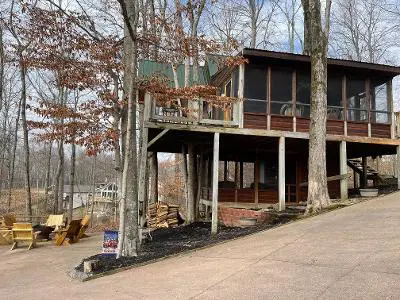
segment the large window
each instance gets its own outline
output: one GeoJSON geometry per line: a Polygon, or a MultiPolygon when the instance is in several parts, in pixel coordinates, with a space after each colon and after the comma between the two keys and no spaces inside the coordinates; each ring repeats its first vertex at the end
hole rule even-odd
{"type": "Polygon", "coordinates": [[[267,69],[263,67],[259,67],[251,64],[246,66],[245,70],[244,91],[244,96],[246,99],[244,102],[244,112],[261,113],[266,113],[267,105],[266,107],[267,99],[267,69]]]}
{"type": "Polygon", "coordinates": [[[274,68],[273,66],[271,77],[271,114],[280,115],[293,115],[292,88],[292,82],[293,70],[288,68],[274,68]]]}
{"type": "Polygon", "coordinates": [[[349,75],[347,78],[347,99],[348,113],[347,120],[351,121],[355,121],[368,122],[368,100],[366,96],[366,89],[365,78],[349,75]]]}
{"type": "Polygon", "coordinates": [[[372,103],[371,104],[371,122],[380,123],[390,123],[390,109],[388,95],[387,82],[380,80],[372,80],[371,83],[372,103]]]}
{"type": "Polygon", "coordinates": [[[327,110],[327,118],[335,120],[343,120],[343,113],[342,90],[342,75],[338,74],[328,74],[327,102],[328,107],[327,110]]]}

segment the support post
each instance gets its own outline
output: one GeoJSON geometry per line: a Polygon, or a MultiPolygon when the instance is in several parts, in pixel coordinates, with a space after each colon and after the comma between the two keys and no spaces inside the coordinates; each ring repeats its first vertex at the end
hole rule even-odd
{"type": "Polygon", "coordinates": [[[397,171],[396,169],[397,179],[398,189],[400,189],[400,177],[399,173],[400,175],[399,169],[400,171],[400,146],[397,146],[397,147],[396,151],[397,149],[396,163],[396,167],[397,171]]]}
{"type": "MultiPolygon", "coordinates": [[[[140,154],[139,170],[138,193],[138,199],[139,203],[143,207],[141,208],[146,208],[145,201],[148,201],[146,193],[146,188],[147,184],[146,180],[147,166],[147,159],[148,153],[147,149],[148,139],[148,128],[144,126],[143,122],[142,133],[142,146],[140,154]]],[[[144,120],[148,120],[150,112],[150,108],[151,108],[149,104],[151,100],[151,95],[146,93],[145,98],[145,104],[144,108],[143,115],[144,120]]],[[[145,217],[146,213],[143,209],[142,214],[140,218],[140,227],[143,227],[145,222],[145,217]]],[[[141,237],[139,237],[140,241],[141,243],[141,237]]]]}
{"type": "Polygon", "coordinates": [[[256,209],[258,207],[259,197],[259,189],[260,175],[260,171],[259,164],[260,166],[260,161],[257,159],[254,164],[254,201],[256,209]]]}
{"type": "MultiPolygon", "coordinates": [[[[340,144],[340,175],[346,175],[347,173],[347,148],[346,141],[341,141],[340,144]]],[[[348,199],[348,181],[347,177],[340,179],[340,191],[341,199],[343,200],[348,199]]]]}
{"type": "Polygon", "coordinates": [[[224,182],[228,181],[228,162],[226,161],[224,161],[224,182]]]}
{"type": "Polygon", "coordinates": [[[243,107],[244,107],[243,103],[244,93],[244,83],[245,69],[245,65],[243,64],[242,63],[239,67],[239,75],[238,94],[238,98],[240,99],[237,105],[238,109],[237,108],[238,118],[238,122],[239,128],[243,128],[244,126],[244,111],[243,107]]]}
{"type": "Polygon", "coordinates": [[[362,174],[360,186],[363,188],[366,188],[367,186],[367,157],[362,157],[362,174]]]}
{"type": "Polygon", "coordinates": [[[240,164],[240,189],[243,189],[244,184],[243,169],[243,161],[241,161],[240,164]]]}
{"type": "Polygon", "coordinates": [[[239,167],[240,168],[239,162],[235,162],[235,203],[239,202],[238,201],[238,190],[240,187],[239,167]]]}
{"type": "Polygon", "coordinates": [[[218,182],[219,154],[219,140],[220,134],[218,133],[214,133],[214,139],[213,158],[213,162],[212,183],[212,216],[211,233],[215,235],[218,231],[218,182]]]}
{"type": "Polygon", "coordinates": [[[280,137],[279,140],[279,145],[278,150],[279,154],[278,165],[279,163],[278,180],[278,192],[279,198],[278,196],[279,204],[279,209],[277,210],[281,211],[285,210],[285,137],[280,137]]]}

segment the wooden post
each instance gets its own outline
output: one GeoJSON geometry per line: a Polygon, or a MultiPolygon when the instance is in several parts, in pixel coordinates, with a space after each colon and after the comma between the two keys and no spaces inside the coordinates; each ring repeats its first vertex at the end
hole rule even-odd
{"type": "Polygon", "coordinates": [[[345,74],[342,78],[342,99],[343,111],[344,129],[344,135],[347,136],[347,86],[346,77],[345,74]]]}
{"type": "Polygon", "coordinates": [[[243,107],[244,107],[243,103],[244,93],[244,83],[245,69],[245,65],[243,64],[242,63],[239,67],[239,74],[238,93],[238,98],[240,99],[238,105],[237,104],[238,110],[238,118],[239,128],[243,128],[244,124],[244,111],[243,107]]]}
{"type": "Polygon", "coordinates": [[[278,176],[278,189],[279,211],[281,211],[285,210],[285,137],[280,137],[279,139],[279,143],[278,150],[279,154],[278,165],[279,163],[278,169],[279,167],[278,176]]]}
{"type": "Polygon", "coordinates": [[[195,221],[195,205],[196,201],[195,199],[196,173],[195,160],[196,156],[195,151],[195,147],[193,143],[188,144],[188,183],[187,187],[188,195],[188,204],[187,211],[189,224],[195,221]]]}
{"type": "Polygon", "coordinates": [[[396,148],[397,152],[396,161],[396,167],[397,171],[396,169],[397,179],[398,189],[400,189],[400,177],[399,173],[400,175],[399,169],[400,171],[400,146],[397,146],[396,148]]]}
{"type": "MultiPolygon", "coordinates": [[[[340,144],[340,175],[346,175],[347,173],[347,148],[346,141],[341,141],[340,144]]],[[[347,176],[346,178],[342,178],[340,181],[340,191],[341,199],[343,200],[348,199],[348,184],[347,176]]]]}
{"type": "Polygon", "coordinates": [[[360,185],[362,188],[366,188],[367,186],[367,157],[362,157],[362,176],[360,185]]]}
{"type": "Polygon", "coordinates": [[[353,170],[353,186],[354,188],[358,188],[358,185],[357,174],[355,170],[353,170]]]}
{"type": "Polygon", "coordinates": [[[257,159],[254,164],[254,202],[256,207],[258,206],[259,198],[259,181],[260,175],[259,160],[257,159]]]}
{"type": "Polygon", "coordinates": [[[393,89],[392,80],[391,80],[387,82],[387,98],[389,109],[390,114],[391,134],[391,139],[394,139],[395,137],[395,128],[396,128],[394,111],[393,94],[393,89]]]}
{"type": "Polygon", "coordinates": [[[366,91],[367,99],[368,117],[368,137],[371,137],[371,129],[372,113],[371,111],[372,107],[372,103],[371,84],[371,80],[372,79],[368,78],[366,80],[366,91]]]}
{"type": "Polygon", "coordinates": [[[240,187],[240,182],[239,169],[240,167],[239,162],[235,162],[235,202],[238,202],[238,190],[240,187]]]}
{"type": "Polygon", "coordinates": [[[243,189],[244,184],[244,180],[242,179],[244,179],[243,174],[243,161],[241,161],[240,164],[240,189],[243,189]]]}
{"type": "Polygon", "coordinates": [[[301,187],[300,185],[302,182],[301,166],[300,165],[299,160],[296,159],[296,202],[300,202],[301,200],[301,187]]]}
{"type": "Polygon", "coordinates": [[[228,162],[226,161],[224,161],[224,182],[228,181],[228,162]]]}
{"type": "Polygon", "coordinates": [[[271,77],[272,71],[271,73],[271,68],[269,65],[268,69],[268,73],[267,80],[268,80],[267,85],[267,130],[270,130],[271,128],[271,77]]]}
{"type": "Polygon", "coordinates": [[[296,132],[296,119],[297,115],[296,102],[297,101],[296,96],[296,91],[297,87],[296,80],[296,70],[294,70],[292,74],[292,107],[293,125],[293,132],[296,132]]]}
{"type": "MultiPolygon", "coordinates": [[[[148,128],[144,126],[145,122],[143,122],[142,133],[142,142],[140,155],[139,170],[138,193],[139,208],[141,203],[144,209],[146,207],[145,202],[148,201],[146,193],[146,188],[147,184],[146,179],[146,174],[148,170],[147,168],[148,154],[147,148],[148,140],[148,128]]],[[[151,106],[151,98],[150,94],[146,93],[145,96],[145,104],[143,114],[144,121],[149,119],[150,112],[151,106]]],[[[144,227],[146,211],[142,210],[142,215],[140,218],[140,227],[144,227]]],[[[139,238],[141,242],[141,237],[139,237],[139,238]]]]}
{"type": "Polygon", "coordinates": [[[219,142],[220,134],[218,133],[214,133],[214,139],[213,158],[213,162],[212,183],[212,216],[211,233],[215,235],[218,231],[218,182],[219,154],[219,142]]]}

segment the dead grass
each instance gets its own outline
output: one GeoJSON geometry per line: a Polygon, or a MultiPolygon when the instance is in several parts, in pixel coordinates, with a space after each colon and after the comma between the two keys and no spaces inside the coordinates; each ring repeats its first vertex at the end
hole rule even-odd
{"type": "MultiPolygon", "coordinates": [[[[23,214],[25,213],[25,209],[26,193],[24,189],[13,189],[11,195],[11,207],[10,211],[11,211],[17,214],[23,214]]],[[[0,191],[0,214],[6,212],[8,208],[8,191],[0,191]]],[[[31,191],[32,199],[32,204],[33,208],[37,208],[37,202],[40,197],[44,195],[44,190],[39,190],[39,193],[36,189],[31,191]]]]}

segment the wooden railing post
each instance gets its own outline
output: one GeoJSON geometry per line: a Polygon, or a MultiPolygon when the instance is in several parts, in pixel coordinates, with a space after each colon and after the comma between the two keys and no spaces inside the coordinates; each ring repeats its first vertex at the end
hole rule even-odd
{"type": "Polygon", "coordinates": [[[242,64],[239,67],[239,75],[238,94],[238,98],[240,99],[237,104],[237,113],[233,115],[235,116],[236,114],[238,123],[239,128],[243,128],[244,126],[244,108],[243,110],[244,105],[243,100],[244,102],[244,82],[245,70],[245,66],[246,65],[242,64]]]}

